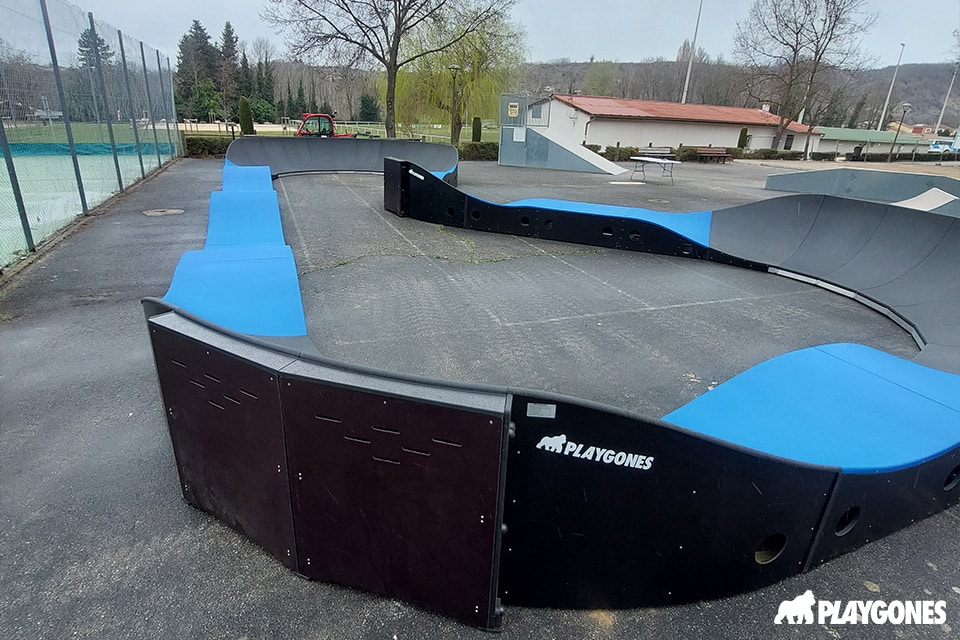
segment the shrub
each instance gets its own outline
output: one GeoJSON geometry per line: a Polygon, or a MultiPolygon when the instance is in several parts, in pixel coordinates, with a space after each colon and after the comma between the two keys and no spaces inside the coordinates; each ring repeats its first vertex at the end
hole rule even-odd
{"type": "Polygon", "coordinates": [[[742,150],[746,147],[748,136],[748,129],[749,128],[745,127],[741,129],[738,140],[737,147],[742,150]]]}
{"type": "Polygon", "coordinates": [[[831,161],[836,160],[838,154],[835,152],[811,152],[811,159],[815,161],[831,161]]]}
{"type": "Polygon", "coordinates": [[[252,116],[254,122],[264,123],[273,122],[276,117],[276,112],[273,105],[266,101],[260,98],[249,99],[249,104],[252,116]]]}
{"type": "Polygon", "coordinates": [[[185,136],[184,141],[184,152],[186,157],[224,157],[227,148],[232,141],[231,137],[219,136],[185,136]]]}
{"type": "Polygon", "coordinates": [[[732,159],[740,159],[744,158],[744,149],[737,147],[731,148],[726,148],[726,150],[730,155],[732,159]]]}
{"type": "Polygon", "coordinates": [[[777,151],[776,158],[781,160],[798,161],[803,159],[804,153],[803,151],[796,151],[791,150],[787,151],[777,151]]]}
{"type": "Polygon", "coordinates": [[[696,147],[684,147],[678,150],[677,159],[683,162],[698,160],[697,159],[696,147]]]}
{"type": "Polygon", "coordinates": [[[467,142],[460,145],[458,150],[460,159],[468,161],[474,160],[481,161],[498,161],[499,143],[495,142],[467,142]]]}
{"type": "Polygon", "coordinates": [[[747,157],[751,159],[758,159],[762,160],[777,159],[779,151],[767,148],[762,148],[753,150],[747,154],[747,157]]]}
{"type": "Polygon", "coordinates": [[[601,152],[601,145],[597,144],[586,144],[585,147],[590,150],[598,154],[602,153],[601,152]]]}
{"type": "Polygon", "coordinates": [[[614,146],[607,146],[603,154],[602,155],[607,159],[613,161],[627,161],[632,156],[640,155],[640,151],[639,147],[625,146],[618,147],[614,146]]]}
{"type": "Polygon", "coordinates": [[[240,97],[238,107],[240,129],[243,135],[255,135],[250,104],[246,97],[240,97]]]}
{"type": "Polygon", "coordinates": [[[472,121],[472,142],[480,142],[482,137],[482,121],[480,117],[474,117],[472,121]]]}

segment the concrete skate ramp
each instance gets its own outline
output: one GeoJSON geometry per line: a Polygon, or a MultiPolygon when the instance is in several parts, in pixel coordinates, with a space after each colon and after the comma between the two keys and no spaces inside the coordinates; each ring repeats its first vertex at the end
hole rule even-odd
{"type": "MultiPolygon", "coordinates": [[[[767,177],[766,189],[791,192],[830,195],[890,203],[912,199],[935,188],[960,199],[960,180],[944,176],[913,173],[902,173],[861,169],[840,168],[774,175],[767,177]]],[[[960,218],[960,200],[952,200],[938,206],[932,211],[960,218]]]]}
{"type": "Polygon", "coordinates": [[[891,203],[901,207],[925,211],[937,211],[959,199],[957,197],[937,188],[933,188],[914,197],[891,203]]]}
{"type": "Polygon", "coordinates": [[[451,145],[385,138],[308,138],[248,136],[234,140],[227,149],[226,158],[229,163],[240,166],[268,166],[273,177],[291,174],[317,172],[362,172],[383,173],[383,158],[393,157],[410,161],[449,183],[456,185],[458,151],[451,145]]]}
{"type": "Polygon", "coordinates": [[[960,253],[960,219],[902,208],[897,206],[821,195],[800,195],[783,197],[717,211],[713,214],[710,241],[711,248],[787,272],[807,277],[816,283],[839,287],[863,302],[888,310],[912,331],[923,349],[916,361],[960,373],[960,281],[957,277],[957,257],[960,253]]]}
{"type": "Polygon", "coordinates": [[[610,161],[580,144],[550,133],[545,129],[533,128],[501,127],[501,134],[498,161],[500,165],[596,173],[605,173],[611,175],[619,175],[628,171],[623,167],[610,161]],[[522,135],[517,134],[522,131],[522,135]]]}

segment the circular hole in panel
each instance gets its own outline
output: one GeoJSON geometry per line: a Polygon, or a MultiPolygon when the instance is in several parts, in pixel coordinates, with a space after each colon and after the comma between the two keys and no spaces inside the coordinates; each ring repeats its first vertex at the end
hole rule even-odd
{"type": "Polygon", "coordinates": [[[785,548],[787,543],[787,538],[785,534],[780,533],[776,533],[765,538],[757,548],[755,552],[755,561],[759,564],[763,565],[768,564],[774,561],[781,555],[785,548]]]}
{"type": "Polygon", "coordinates": [[[631,230],[629,234],[629,237],[631,241],[635,242],[639,242],[642,238],[642,234],[637,230],[631,230]]]}
{"type": "Polygon", "coordinates": [[[684,243],[680,245],[680,250],[683,256],[687,256],[691,255],[694,251],[693,245],[688,243],[684,243]]]}
{"type": "Polygon", "coordinates": [[[452,218],[456,215],[456,211],[453,207],[449,207],[447,210],[447,215],[452,218]]]}
{"type": "Polygon", "coordinates": [[[554,225],[554,221],[551,219],[549,219],[544,222],[544,227],[548,230],[552,229],[554,225]]]}
{"type": "Polygon", "coordinates": [[[950,491],[960,485],[960,465],[956,465],[947,475],[944,482],[944,491],[950,491]]]}
{"type": "Polygon", "coordinates": [[[470,215],[473,220],[480,220],[481,215],[479,211],[480,210],[473,210],[470,215]]]}
{"type": "Polygon", "coordinates": [[[525,227],[530,225],[530,221],[529,217],[525,216],[522,216],[520,220],[520,224],[525,227]]]}
{"type": "Polygon", "coordinates": [[[604,227],[601,232],[603,236],[608,237],[612,237],[613,235],[613,229],[610,227],[604,227]]]}
{"type": "Polygon", "coordinates": [[[835,535],[841,537],[849,533],[856,525],[861,512],[859,506],[853,506],[843,513],[841,517],[838,519],[835,530],[835,535]]]}

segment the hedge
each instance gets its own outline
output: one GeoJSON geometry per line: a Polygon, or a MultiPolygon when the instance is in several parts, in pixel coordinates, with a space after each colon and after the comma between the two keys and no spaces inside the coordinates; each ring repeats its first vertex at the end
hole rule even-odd
{"type": "MultiPolygon", "coordinates": [[[[914,152],[894,154],[893,160],[908,162],[912,161],[919,162],[940,162],[941,160],[954,160],[958,159],[958,154],[950,153],[944,153],[942,156],[938,153],[928,153],[925,151],[918,151],[914,157],[914,152]]],[[[888,158],[888,153],[872,153],[861,155],[858,161],[875,162],[887,162],[888,158]]],[[[853,161],[853,153],[847,153],[843,155],[847,161],[853,161]]]]}
{"type": "Polygon", "coordinates": [[[496,142],[467,142],[461,144],[458,150],[460,159],[467,161],[494,161],[498,160],[499,150],[499,144],[496,142]]]}
{"type": "Polygon", "coordinates": [[[224,157],[227,149],[233,138],[224,136],[184,136],[184,155],[187,157],[224,157]]]}

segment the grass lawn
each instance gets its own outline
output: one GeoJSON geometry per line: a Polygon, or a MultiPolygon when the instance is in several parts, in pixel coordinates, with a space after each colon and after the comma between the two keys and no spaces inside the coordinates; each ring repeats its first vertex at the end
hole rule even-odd
{"type": "MultiPolygon", "coordinates": [[[[3,127],[10,144],[23,143],[41,144],[46,143],[67,143],[66,127],[63,122],[55,122],[51,125],[38,122],[21,122],[14,124],[6,120],[3,127]]],[[[110,140],[108,128],[106,124],[80,122],[71,124],[74,142],[78,144],[89,143],[109,144],[110,140]]],[[[135,143],[132,126],[127,123],[113,123],[113,132],[116,143],[135,143]]],[[[142,142],[153,142],[153,127],[138,130],[142,142]]],[[[167,133],[163,123],[157,123],[157,137],[160,142],[167,142],[167,133]]],[[[175,136],[172,130],[170,135],[175,136]]]]}

